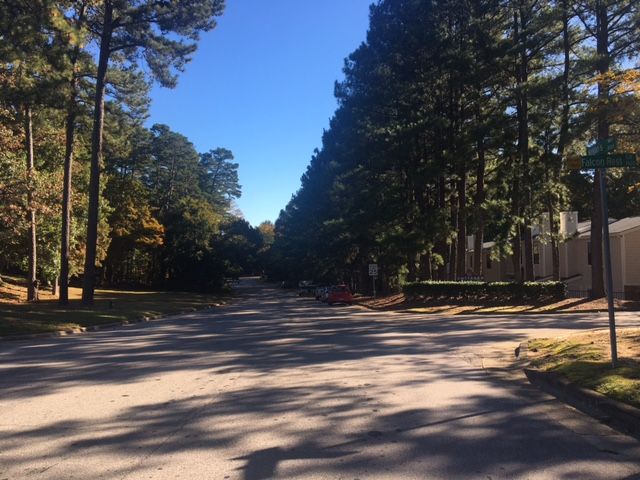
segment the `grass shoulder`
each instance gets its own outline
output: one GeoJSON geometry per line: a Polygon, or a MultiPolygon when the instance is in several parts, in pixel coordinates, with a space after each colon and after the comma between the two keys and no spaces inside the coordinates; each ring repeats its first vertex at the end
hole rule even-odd
{"type": "Polygon", "coordinates": [[[94,305],[86,306],[81,303],[81,289],[70,288],[70,302],[68,306],[60,306],[54,296],[43,290],[40,294],[40,301],[36,303],[26,303],[26,290],[19,280],[4,276],[0,291],[0,336],[5,336],[62,331],[115,323],[123,323],[185,312],[219,305],[226,302],[228,297],[221,294],[212,294],[183,292],[97,290],[94,305]]]}
{"type": "Polygon", "coordinates": [[[640,329],[618,329],[619,366],[615,369],[611,368],[610,359],[608,330],[592,331],[564,338],[545,338],[535,339],[528,342],[529,357],[533,368],[560,374],[576,385],[593,390],[614,399],[640,408],[640,337],[640,329]]]}

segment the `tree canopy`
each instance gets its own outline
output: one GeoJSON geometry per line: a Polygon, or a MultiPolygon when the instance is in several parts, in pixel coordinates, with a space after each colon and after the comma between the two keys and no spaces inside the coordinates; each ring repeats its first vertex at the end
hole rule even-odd
{"type": "MultiPolygon", "coordinates": [[[[496,240],[491,255],[497,259],[511,255],[517,280],[533,280],[533,227],[542,214],[551,217],[549,239],[554,251],[554,275],[558,277],[559,212],[569,209],[578,210],[582,218],[594,216],[594,231],[598,229],[597,185],[592,172],[565,170],[563,160],[569,153],[583,153],[586,144],[609,135],[618,136],[626,151],[638,151],[638,94],[639,4],[631,1],[595,2],[556,1],[380,0],[371,6],[367,39],[344,62],[344,79],[336,83],[335,94],[339,105],[301,181],[301,186],[276,221],[270,268],[272,276],[348,281],[355,287],[368,288],[367,264],[378,263],[384,288],[392,288],[402,282],[417,279],[454,279],[466,274],[467,237],[474,236],[474,274],[482,275],[481,253],[484,240],[496,240]],[[595,37],[608,28],[609,35],[605,45],[595,37]]],[[[608,170],[612,215],[637,215],[637,170],[608,170]]],[[[603,276],[594,263],[594,277],[603,276]]]]}
{"type": "Polygon", "coordinates": [[[38,282],[54,284],[61,279],[60,300],[68,302],[67,280],[85,282],[85,299],[90,301],[94,285],[126,286],[210,290],[222,287],[225,277],[261,272],[262,233],[235,216],[234,200],[241,196],[237,165],[230,150],[221,147],[200,154],[185,136],[162,124],[146,127],[150,82],[173,88],[196,49],[200,33],[214,28],[224,6],[223,0],[155,1],[33,1],[10,0],[0,3],[0,271],[28,274],[28,284],[35,288],[38,282]]]}

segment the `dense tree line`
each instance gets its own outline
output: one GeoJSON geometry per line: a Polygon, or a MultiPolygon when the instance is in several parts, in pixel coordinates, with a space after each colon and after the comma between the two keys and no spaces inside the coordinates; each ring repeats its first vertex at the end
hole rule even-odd
{"type": "Polygon", "coordinates": [[[256,259],[264,244],[260,231],[234,215],[233,201],[241,195],[237,167],[231,152],[222,148],[199,154],[188,139],[164,125],[144,126],[149,103],[148,92],[152,81],[171,88],[195,50],[200,33],[212,29],[224,7],[223,0],[156,1],[152,0],[104,0],[100,1],[6,0],[0,3],[0,272],[26,273],[30,300],[37,299],[37,283],[60,281],[60,302],[67,303],[69,279],[83,280],[83,301],[91,304],[96,284],[212,289],[220,286],[224,276],[260,270],[256,259]],[[231,239],[242,239],[237,246],[231,239]]]}
{"type": "MultiPolygon", "coordinates": [[[[551,232],[547,237],[554,250],[554,277],[559,278],[559,212],[569,208],[592,220],[592,244],[598,246],[602,241],[598,173],[565,170],[562,163],[569,154],[583,154],[586,143],[615,134],[621,151],[637,151],[640,144],[639,101],[640,3],[630,0],[379,0],[370,8],[370,25],[366,41],[345,60],[344,80],[336,84],[335,93],[339,106],[302,179],[302,186],[277,219],[270,268],[272,276],[350,281],[354,285],[367,285],[367,263],[378,262],[382,283],[388,288],[408,279],[452,279],[465,274],[466,236],[475,235],[473,273],[482,275],[482,241],[495,240],[494,259],[512,254],[517,281],[534,280],[532,228],[541,214],[550,214],[551,232]]],[[[639,171],[610,169],[607,173],[612,216],[640,215],[639,171]]],[[[603,295],[601,249],[593,247],[593,295],[603,295]]]]}

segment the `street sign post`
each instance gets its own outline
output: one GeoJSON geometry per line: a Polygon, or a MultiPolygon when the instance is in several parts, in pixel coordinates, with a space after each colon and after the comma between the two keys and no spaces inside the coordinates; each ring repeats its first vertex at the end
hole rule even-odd
{"type": "Polygon", "coordinates": [[[587,156],[569,156],[565,162],[566,168],[575,170],[584,169],[596,169],[596,179],[599,183],[600,189],[600,198],[602,210],[602,227],[604,246],[604,255],[606,283],[606,289],[609,319],[611,354],[611,362],[613,367],[617,367],[617,345],[613,296],[613,287],[609,229],[609,223],[606,186],[606,168],[635,168],[640,167],[636,154],[632,153],[613,153],[617,147],[616,137],[608,137],[599,140],[593,145],[587,147],[587,156]]]}
{"type": "Polygon", "coordinates": [[[374,300],[376,297],[376,279],[378,275],[378,265],[376,264],[369,264],[368,267],[369,275],[372,279],[373,293],[374,300]]]}
{"type": "Polygon", "coordinates": [[[611,257],[609,227],[609,222],[607,198],[606,185],[606,177],[604,169],[602,168],[598,170],[600,186],[600,194],[602,217],[603,222],[602,226],[604,245],[604,252],[606,284],[606,290],[608,309],[610,336],[611,361],[613,369],[617,367],[617,345],[615,319],[615,314],[613,296],[613,283],[611,257]]]}
{"type": "Polygon", "coordinates": [[[636,168],[640,167],[636,153],[613,153],[617,148],[617,141],[615,137],[608,137],[599,140],[593,145],[587,147],[587,155],[583,156],[572,155],[566,158],[565,163],[566,168],[575,170],[584,169],[596,169],[595,181],[599,182],[600,198],[602,210],[602,228],[604,247],[604,256],[606,283],[606,289],[609,319],[611,352],[611,361],[614,369],[617,365],[617,347],[613,293],[613,287],[609,229],[609,223],[606,186],[606,177],[605,168],[636,168]]]}

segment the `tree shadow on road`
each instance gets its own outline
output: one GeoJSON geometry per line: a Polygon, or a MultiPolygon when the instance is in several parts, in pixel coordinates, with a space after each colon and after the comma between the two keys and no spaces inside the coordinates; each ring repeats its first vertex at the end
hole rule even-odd
{"type": "MultiPolygon", "coordinates": [[[[472,360],[475,350],[498,342],[518,341],[526,327],[592,329],[593,316],[575,314],[567,325],[552,316],[419,318],[414,314],[393,314],[345,308],[325,308],[313,302],[284,296],[269,290],[257,290],[233,305],[209,312],[112,331],[35,343],[2,344],[0,355],[0,388],[3,403],[61,392],[76,386],[126,385],[162,375],[192,371],[202,372],[204,382],[210,382],[215,393],[197,393],[164,403],[141,402],[95,424],[87,420],[57,421],[4,433],[0,440],[0,465],[27,466],[77,456],[108,455],[138,452],[160,466],[173,455],[202,451],[226,457],[244,480],[270,479],[285,470],[290,477],[305,478],[324,472],[330,477],[343,475],[366,476],[366,472],[383,472],[392,465],[396,474],[415,475],[416,465],[424,465],[426,478],[454,478],[462,476],[527,477],[533,465],[554,478],[606,478],[607,466],[634,464],[621,452],[614,454],[596,449],[545,414],[548,398],[521,384],[511,384],[491,376],[472,360]],[[499,394],[465,396],[439,408],[396,407],[387,402],[388,389],[416,388],[428,399],[431,382],[472,382],[499,390],[499,394]],[[265,436],[270,424],[285,434],[287,442],[263,441],[240,456],[230,453],[252,435],[265,436]],[[382,386],[375,380],[379,369],[411,364],[415,376],[390,376],[382,386]],[[299,378],[297,386],[280,387],[269,384],[270,377],[284,372],[299,378]],[[364,360],[372,367],[365,378],[350,378],[351,363],[364,360]],[[345,375],[343,380],[314,384],[313,375],[337,370],[345,375]],[[25,444],[44,445],[57,439],[59,443],[49,451],[20,452],[25,444]],[[234,386],[232,374],[248,378],[247,383],[234,386]],[[299,423],[298,414],[313,420],[313,427],[299,423]],[[244,416],[256,419],[238,427],[244,416]],[[465,368],[460,368],[466,354],[470,360],[465,368]]],[[[113,465],[111,475],[135,472],[144,465],[113,465]]]]}
{"type": "Polygon", "coordinates": [[[134,462],[111,462],[93,478],[118,478],[169,467],[176,456],[199,451],[204,457],[226,455],[232,470],[218,472],[217,478],[239,475],[244,480],[264,480],[277,477],[306,478],[323,475],[327,478],[363,478],[393,469],[395,478],[415,477],[417,468],[423,468],[423,478],[536,478],[541,471],[548,478],[612,478],[611,469],[637,474],[637,458],[627,456],[622,445],[620,451],[599,450],[588,443],[588,437],[572,434],[544,412],[557,407],[554,402],[532,390],[529,402],[522,402],[520,386],[509,386],[503,396],[477,395],[463,399],[442,409],[426,408],[387,409],[388,405],[378,403],[379,413],[373,413],[362,397],[343,385],[327,384],[302,388],[253,387],[215,395],[204,395],[173,402],[146,404],[126,409],[96,425],[90,421],[57,422],[2,435],[0,463],[15,468],[47,468],[69,458],[125,458],[132,452],[146,459],[145,464],[134,462]],[[237,448],[244,449],[244,438],[267,434],[269,427],[259,421],[238,424],[238,417],[249,414],[279,420],[278,429],[286,434],[286,441],[264,443],[240,456],[229,454],[237,448]],[[287,414],[300,411],[315,419],[312,428],[300,426],[296,418],[288,418],[287,414]],[[19,451],[26,443],[35,446],[29,455],[19,451]]]}

